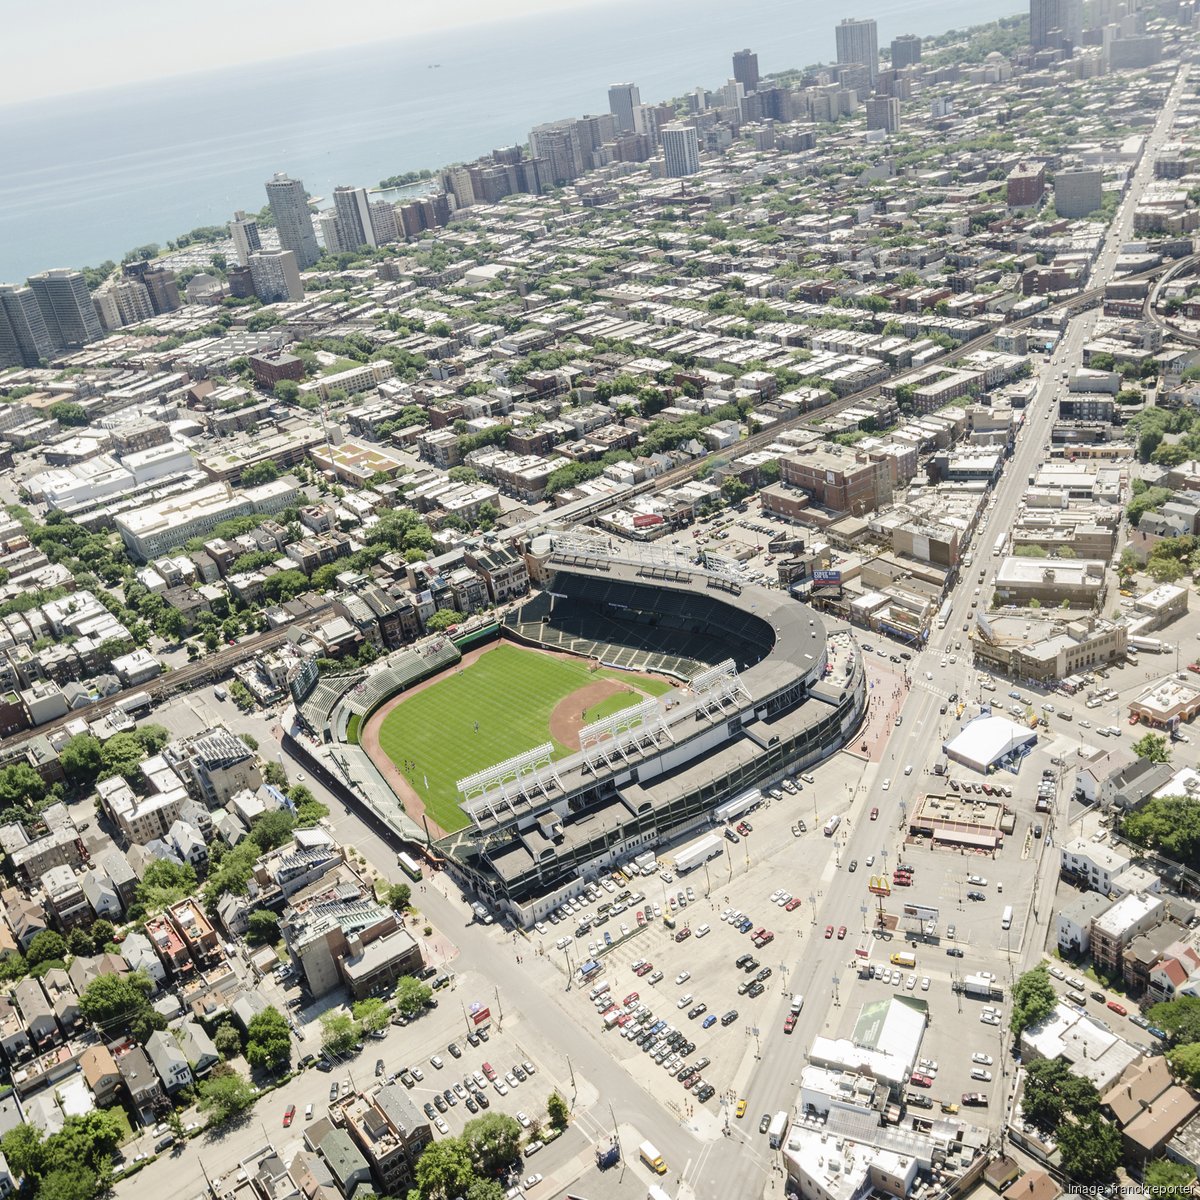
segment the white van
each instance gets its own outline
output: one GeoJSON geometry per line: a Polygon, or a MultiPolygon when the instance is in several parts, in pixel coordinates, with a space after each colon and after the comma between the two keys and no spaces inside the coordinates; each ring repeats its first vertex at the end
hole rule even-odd
{"type": "Polygon", "coordinates": [[[803,781],[811,785],[815,782],[814,776],[810,773],[803,773],[799,776],[803,781]]]}
{"type": "Polygon", "coordinates": [[[305,1120],[311,1120],[313,1115],[313,1104],[309,1103],[306,1107],[305,1112],[305,1120]]]}
{"type": "Polygon", "coordinates": [[[790,1011],[793,1015],[797,1015],[803,1010],[804,999],[802,994],[796,994],[792,996],[790,1011]]]}
{"type": "Polygon", "coordinates": [[[695,931],[695,936],[698,938],[706,936],[710,931],[711,927],[707,924],[700,924],[695,931]]]}
{"type": "Polygon", "coordinates": [[[589,994],[589,999],[594,1001],[599,997],[609,992],[610,988],[610,983],[606,980],[593,987],[589,994]]]}

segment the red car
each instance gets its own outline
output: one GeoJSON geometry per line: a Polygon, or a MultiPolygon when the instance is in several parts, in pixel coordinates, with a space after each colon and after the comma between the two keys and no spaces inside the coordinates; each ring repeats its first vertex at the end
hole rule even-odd
{"type": "Polygon", "coordinates": [[[872,807],[870,811],[870,820],[874,821],[877,820],[879,813],[878,807],[872,807]]]}
{"type": "Polygon", "coordinates": [[[497,1076],[495,1070],[488,1061],[482,1064],[481,1070],[489,1082],[494,1082],[497,1076]]]}
{"type": "Polygon", "coordinates": [[[282,1123],[285,1128],[289,1127],[293,1120],[297,1107],[293,1104],[289,1104],[285,1110],[282,1123]]]}
{"type": "Polygon", "coordinates": [[[785,906],[785,911],[789,912],[793,911],[800,906],[801,902],[799,898],[794,897],[793,899],[789,900],[785,906]]]}
{"type": "Polygon", "coordinates": [[[932,1077],[919,1073],[914,1073],[910,1075],[910,1084],[924,1088],[932,1087],[933,1083],[932,1077]]]}
{"type": "Polygon", "coordinates": [[[635,972],[638,977],[643,977],[653,969],[653,963],[647,962],[641,965],[635,972]]]}
{"type": "Polygon", "coordinates": [[[833,938],[834,928],[832,925],[826,925],[824,936],[826,940],[833,938]]]}
{"type": "Polygon", "coordinates": [[[791,1034],[794,1029],[796,1018],[794,1014],[789,1014],[785,1020],[783,1028],[785,1034],[791,1034]]]}
{"type": "Polygon", "coordinates": [[[760,935],[756,936],[753,940],[753,944],[760,949],[774,940],[774,934],[769,931],[762,931],[760,935]]]}
{"type": "Polygon", "coordinates": [[[1116,1001],[1109,1001],[1106,1006],[1119,1016],[1124,1016],[1128,1013],[1126,1007],[1116,1001]]]}
{"type": "Polygon", "coordinates": [[[843,925],[838,928],[837,935],[838,940],[844,940],[847,932],[847,927],[843,925]]]}
{"type": "Polygon", "coordinates": [[[752,832],[752,828],[748,823],[743,821],[737,825],[737,832],[743,836],[747,836],[752,832]]]}
{"type": "Polygon", "coordinates": [[[627,1006],[637,1001],[640,997],[638,991],[633,991],[624,998],[623,1005],[627,1006]]]}

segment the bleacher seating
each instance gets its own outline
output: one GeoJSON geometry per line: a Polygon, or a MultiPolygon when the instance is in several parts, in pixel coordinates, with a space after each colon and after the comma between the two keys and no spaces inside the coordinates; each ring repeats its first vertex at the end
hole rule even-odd
{"type": "Polygon", "coordinates": [[[447,639],[438,643],[402,650],[391,656],[386,667],[370,675],[346,698],[345,706],[348,710],[361,716],[367,714],[390,696],[459,661],[461,656],[454,644],[447,639]]]}

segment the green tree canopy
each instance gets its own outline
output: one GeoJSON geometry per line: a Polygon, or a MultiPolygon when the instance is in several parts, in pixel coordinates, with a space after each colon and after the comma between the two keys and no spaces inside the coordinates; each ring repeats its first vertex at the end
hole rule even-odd
{"type": "Polygon", "coordinates": [[[279,1070],[290,1062],[291,1052],[291,1031],[285,1018],[275,1007],[268,1007],[254,1016],[249,1023],[247,1029],[246,1057],[251,1066],[271,1071],[279,1070]]]}
{"type": "Polygon", "coordinates": [[[465,1123],[461,1138],[477,1169],[483,1174],[494,1175],[498,1170],[517,1156],[521,1138],[521,1127],[513,1117],[499,1112],[490,1112],[465,1123]]]}
{"type": "Polygon", "coordinates": [[[71,738],[64,746],[59,755],[59,761],[69,781],[78,785],[91,785],[96,779],[103,764],[102,749],[100,741],[91,734],[80,734],[71,738]]]}
{"type": "Polygon", "coordinates": [[[103,779],[119,775],[129,781],[135,780],[139,773],[139,768],[146,755],[141,743],[132,732],[119,732],[102,745],[102,765],[100,774],[103,779]]]}
{"type": "Polygon", "coordinates": [[[1191,1188],[1196,1179],[1196,1173],[1184,1164],[1164,1158],[1147,1163],[1144,1170],[1143,1181],[1152,1195],[1184,1198],[1191,1195],[1191,1188]]]}
{"type": "Polygon", "coordinates": [[[1136,811],[1125,817],[1121,826],[1123,836],[1138,845],[1160,851],[1168,857],[1194,870],[1200,869],[1200,806],[1189,796],[1165,796],[1150,798],[1136,811]]]}
{"type": "Polygon", "coordinates": [[[387,888],[386,899],[389,907],[396,911],[406,910],[411,901],[411,889],[408,884],[396,883],[387,888]]]}
{"type": "Polygon", "coordinates": [[[230,1121],[245,1111],[255,1102],[256,1091],[248,1082],[235,1072],[227,1068],[221,1073],[215,1068],[209,1077],[197,1085],[197,1108],[208,1117],[210,1126],[220,1126],[230,1121]]]}
{"type": "Polygon", "coordinates": [[[1028,1119],[1045,1131],[1054,1132],[1068,1113],[1081,1119],[1099,1110],[1099,1096],[1091,1082],[1074,1074],[1067,1062],[1061,1058],[1031,1062],[1026,1069],[1026,1080],[1022,1100],[1023,1111],[1028,1119]]]}
{"type": "Polygon", "coordinates": [[[121,1028],[129,1026],[149,1008],[148,996],[153,992],[153,983],[143,972],[134,972],[126,976],[100,975],[85,988],[79,999],[79,1009],[85,1019],[101,1028],[106,1034],[115,1035],[121,1028]]]}
{"type": "Polygon", "coordinates": [[[398,1011],[406,1017],[414,1017],[423,1011],[432,996],[432,991],[426,984],[412,976],[403,976],[398,979],[394,996],[398,1011]]]}
{"type": "Polygon", "coordinates": [[[48,961],[65,959],[67,952],[67,944],[58,933],[50,930],[44,930],[34,935],[25,951],[27,965],[31,968],[48,961]]]}
{"type": "Polygon", "coordinates": [[[249,837],[262,852],[276,848],[290,840],[296,819],[287,810],[279,809],[262,814],[255,822],[250,831],[249,837]]]}
{"type": "Polygon", "coordinates": [[[417,1162],[415,1173],[418,1191],[422,1200],[451,1200],[466,1191],[475,1177],[475,1172],[469,1151],[461,1139],[452,1137],[433,1142],[426,1146],[417,1162]]]}
{"type": "Polygon", "coordinates": [[[353,1019],[364,1032],[377,1032],[387,1026],[390,1016],[390,1008],[381,998],[369,997],[362,1000],[354,1002],[351,1010],[353,1019]]]}
{"type": "Polygon", "coordinates": [[[1012,1008],[1010,1027],[1015,1035],[1019,1035],[1024,1029],[1039,1022],[1053,1010],[1057,1002],[1057,996],[1044,963],[1020,975],[1012,990],[1012,1008]]]}
{"type": "Polygon", "coordinates": [[[195,892],[197,882],[195,871],[188,863],[181,864],[165,859],[157,859],[148,866],[136,891],[138,903],[149,913],[160,912],[195,892]]]}
{"type": "Polygon", "coordinates": [[[1177,1043],[1200,1042],[1200,998],[1187,996],[1156,1004],[1146,1011],[1146,1016],[1152,1025],[1165,1031],[1170,1035],[1172,1041],[1177,1043]]]}
{"type": "Polygon", "coordinates": [[[224,1060],[235,1057],[242,1053],[242,1046],[241,1037],[237,1029],[230,1021],[226,1020],[217,1026],[213,1036],[214,1044],[224,1060]]]}
{"type": "Polygon", "coordinates": [[[257,909],[250,913],[248,919],[247,940],[253,944],[260,945],[274,942],[279,937],[279,921],[277,915],[267,909],[257,909]]]}
{"type": "Polygon", "coordinates": [[[455,610],[442,608],[437,610],[431,615],[426,623],[427,630],[436,633],[444,632],[449,628],[457,624],[462,619],[460,614],[455,610]]]}
{"type": "Polygon", "coordinates": [[[1097,1113],[1091,1113],[1084,1119],[1063,1121],[1058,1127],[1057,1136],[1063,1168],[1079,1182],[1094,1184],[1101,1183],[1111,1178],[1122,1158],[1121,1136],[1117,1128],[1105,1120],[1097,1113]]]}
{"type": "Polygon", "coordinates": [[[1132,744],[1131,749],[1140,758],[1146,759],[1153,763],[1164,763],[1168,762],[1170,755],[1169,745],[1166,737],[1152,733],[1148,733],[1132,744]]]}
{"type": "Polygon", "coordinates": [[[0,807],[29,806],[42,800],[46,793],[46,784],[40,775],[25,761],[17,761],[0,770],[0,807]]]}
{"type": "Polygon", "coordinates": [[[553,1091],[547,1101],[547,1116],[552,1127],[562,1130],[566,1127],[569,1117],[569,1109],[565,1100],[557,1091],[553,1091]]]}
{"type": "Polygon", "coordinates": [[[350,1015],[330,1009],[321,1016],[322,1036],[322,1048],[334,1054],[344,1055],[351,1051],[360,1038],[360,1028],[350,1015]]]}

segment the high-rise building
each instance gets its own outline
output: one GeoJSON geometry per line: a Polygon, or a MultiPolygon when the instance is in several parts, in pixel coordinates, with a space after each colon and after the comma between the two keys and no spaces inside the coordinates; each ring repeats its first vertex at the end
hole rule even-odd
{"type": "Polygon", "coordinates": [[[53,344],[59,348],[79,347],[101,339],[103,332],[89,291],[83,276],[80,272],[63,267],[36,274],[28,279],[42,313],[53,344]]]}
{"type": "Polygon", "coordinates": [[[1029,207],[1037,205],[1042,199],[1045,189],[1045,168],[1042,162],[1019,161],[1010,171],[1006,179],[1006,202],[1011,207],[1029,207]]]}
{"type": "Polygon", "coordinates": [[[181,307],[178,286],[174,272],[166,266],[152,266],[144,261],[123,264],[122,271],[124,278],[138,281],[146,288],[153,313],[157,315],[172,312],[181,307]]]}
{"type": "Polygon", "coordinates": [[[278,173],[264,185],[278,232],[281,248],[295,253],[298,266],[302,269],[312,266],[320,255],[311,214],[302,182],[292,179],[283,173],[278,173]]]}
{"type": "Polygon", "coordinates": [[[741,108],[741,102],[746,91],[743,86],[737,79],[729,79],[720,91],[722,106],[731,110],[740,116],[741,108]]]}
{"type": "Polygon", "coordinates": [[[639,88],[633,82],[610,85],[608,93],[610,111],[615,118],[618,131],[625,133],[634,132],[634,109],[641,103],[639,88]]]}
{"type": "Polygon", "coordinates": [[[676,123],[663,125],[660,130],[663,146],[666,175],[670,177],[681,177],[696,174],[700,170],[698,133],[695,127],[676,123]]]}
{"type": "Polygon", "coordinates": [[[370,216],[370,206],[367,190],[361,187],[339,186],[334,189],[333,198],[339,225],[339,234],[344,247],[350,250],[356,250],[362,246],[375,247],[376,242],[370,216]]]}
{"type": "Polygon", "coordinates": [[[742,84],[745,93],[753,92],[757,90],[760,77],[758,63],[757,54],[749,49],[743,49],[734,53],[732,58],[733,76],[736,81],[742,84]]]}
{"type": "Polygon", "coordinates": [[[1082,0],[1030,0],[1030,34],[1031,46],[1035,50],[1051,47],[1058,48],[1064,41],[1074,46],[1081,44],[1083,24],[1082,0]]]}
{"type": "Polygon", "coordinates": [[[251,253],[249,265],[256,294],[264,303],[301,300],[305,294],[295,253],[289,250],[261,251],[251,253]]]}
{"type": "Polygon", "coordinates": [[[453,197],[456,209],[471,207],[477,202],[470,172],[468,168],[461,166],[455,166],[444,169],[441,173],[441,183],[444,191],[453,197]]]}
{"type": "Polygon", "coordinates": [[[0,369],[22,364],[21,352],[16,340],[15,332],[4,308],[0,304],[0,369]]]}
{"type": "Polygon", "coordinates": [[[401,240],[401,231],[394,204],[384,201],[377,201],[370,204],[370,214],[376,245],[383,245],[397,242],[401,240]]]}
{"type": "Polygon", "coordinates": [[[332,255],[341,253],[346,250],[341,239],[340,226],[336,212],[332,210],[327,210],[318,214],[317,221],[321,234],[321,240],[326,254],[332,255]]]}
{"type": "MultiPolygon", "coordinates": [[[[21,364],[32,367],[53,354],[54,346],[43,315],[34,292],[30,287],[16,284],[0,284],[0,307],[3,311],[21,364]]],[[[0,337],[4,333],[0,327],[0,337]]]]}
{"type": "Polygon", "coordinates": [[[247,266],[250,253],[262,249],[262,244],[258,226],[255,218],[248,218],[244,211],[238,210],[229,226],[238,261],[241,266],[247,266]]]}
{"type": "Polygon", "coordinates": [[[891,64],[894,69],[901,69],[921,62],[922,40],[919,36],[908,34],[893,39],[891,43],[891,64]]]}
{"type": "Polygon", "coordinates": [[[138,276],[128,276],[116,282],[105,284],[94,293],[93,301],[102,325],[109,330],[115,330],[126,326],[140,324],[151,319],[154,313],[149,292],[143,281],[138,276]]]}
{"type": "Polygon", "coordinates": [[[859,63],[868,68],[870,82],[873,87],[878,71],[877,23],[873,18],[864,20],[845,18],[835,29],[837,60],[838,64],[859,63]]]}
{"type": "Polygon", "coordinates": [[[584,173],[584,165],[577,123],[574,119],[544,124],[534,128],[530,134],[531,157],[545,159],[548,167],[548,182],[554,186],[572,182],[584,173]]]}
{"type": "Polygon", "coordinates": [[[900,104],[898,99],[888,96],[881,97],[868,97],[865,102],[866,126],[868,130],[882,130],[888,133],[900,132],[900,104]]]}
{"type": "Polygon", "coordinates": [[[1054,177],[1054,205],[1058,216],[1066,218],[1079,218],[1087,216],[1102,207],[1102,185],[1103,173],[1099,168],[1090,169],[1058,170],[1054,177]]]}

